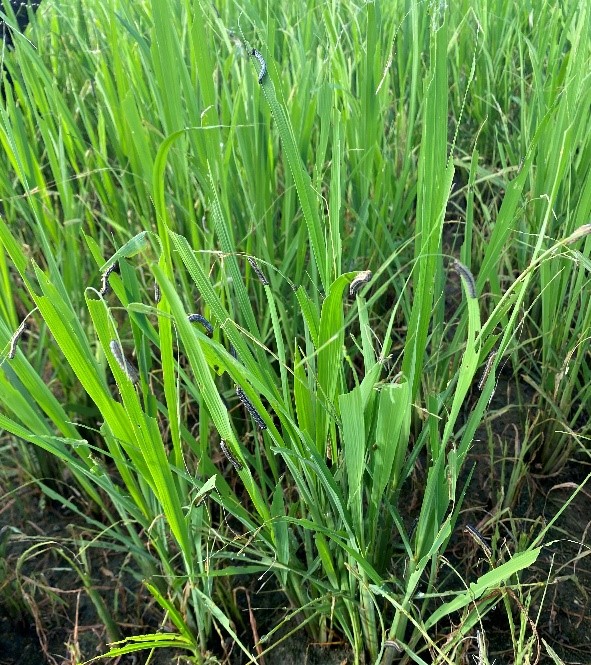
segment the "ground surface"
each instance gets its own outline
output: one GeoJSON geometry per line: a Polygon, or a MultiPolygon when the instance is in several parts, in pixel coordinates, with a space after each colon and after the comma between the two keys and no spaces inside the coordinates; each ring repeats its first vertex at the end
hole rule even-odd
{"type": "MultiPolygon", "coordinates": [[[[6,487],[2,488],[0,506],[0,570],[2,574],[0,600],[0,665],[40,665],[48,662],[63,665],[79,663],[104,651],[107,639],[102,626],[80,580],[52,549],[41,545],[43,541],[61,539],[84,529],[80,517],[44,502],[40,491],[32,484],[9,495],[6,487]]],[[[585,488],[566,510],[550,533],[538,562],[523,578],[524,582],[534,585],[527,638],[535,633],[540,641],[544,640],[568,663],[591,663],[590,643],[591,627],[591,556],[591,493],[585,488]]],[[[93,581],[126,634],[138,634],[158,628],[159,617],[136,581],[121,573],[122,559],[97,550],[90,563],[93,581]]],[[[532,479],[521,487],[516,507],[507,514],[507,532],[517,524],[520,531],[528,537],[554,516],[571,494],[576,483],[581,483],[588,470],[584,464],[572,462],[557,478],[532,479]]],[[[488,463],[488,444],[476,441],[472,456],[477,469],[466,500],[462,522],[482,525],[495,506],[499,489],[499,472],[488,463]]],[[[310,643],[302,630],[265,656],[265,665],[305,663],[312,665],[348,663],[347,652],[339,643],[330,647],[310,643]]],[[[501,605],[488,616],[484,625],[492,661],[499,665],[514,663],[506,613],[501,605]]],[[[450,560],[470,580],[485,571],[486,563],[476,544],[459,527],[450,547],[450,560]]],[[[263,635],[282,610],[282,599],[268,591],[259,594],[251,588],[251,602],[259,633],[263,635]]],[[[496,446],[515,433],[511,423],[504,419],[502,426],[495,426],[496,446]]],[[[163,652],[149,662],[155,664],[177,662],[173,654],[163,652]]],[[[234,649],[229,660],[235,665],[247,661],[234,649]]],[[[145,663],[147,655],[139,655],[136,661],[130,658],[119,663],[145,663]]],[[[243,637],[246,642],[253,641],[248,627],[243,637]]],[[[507,550],[516,546],[507,535],[507,550]]],[[[541,662],[552,662],[542,655],[541,662]]]]}

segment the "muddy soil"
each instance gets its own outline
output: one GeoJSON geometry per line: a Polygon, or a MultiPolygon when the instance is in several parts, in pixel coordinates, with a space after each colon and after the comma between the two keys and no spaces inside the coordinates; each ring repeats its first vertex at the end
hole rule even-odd
{"type": "MultiPolygon", "coordinates": [[[[0,665],[75,665],[104,652],[108,639],[80,580],[52,550],[41,546],[41,542],[85,529],[79,517],[45,502],[42,493],[32,484],[0,503],[0,665]]],[[[566,663],[591,663],[591,488],[584,488],[565,511],[546,539],[547,544],[535,565],[522,576],[522,582],[535,585],[528,613],[531,620],[526,634],[547,642],[566,663]]],[[[91,566],[93,580],[109,606],[119,608],[115,614],[124,634],[139,634],[157,629],[160,616],[135,580],[120,574],[121,559],[107,553],[96,552],[91,566]]],[[[581,462],[571,462],[557,478],[531,480],[521,488],[517,503],[507,514],[507,535],[516,525],[525,539],[549,521],[570,497],[576,484],[583,481],[590,468],[581,462]]],[[[500,491],[498,470],[490,469],[488,444],[477,437],[471,458],[476,464],[476,471],[465,504],[461,523],[482,525],[495,508],[500,491]]],[[[338,665],[350,662],[350,654],[341,642],[329,646],[310,643],[304,631],[298,631],[265,656],[265,665],[338,665]]],[[[488,642],[490,662],[499,665],[514,663],[506,611],[501,606],[486,617],[483,625],[488,642]]],[[[459,526],[450,545],[450,558],[470,581],[486,571],[487,564],[477,544],[459,526]]],[[[257,593],[252,587],[249,596],[259,634],[264,634],[287,608],[285,600],[276,592],[257,593]]],[[[179,654],[156,652],[150,663],[156,665],[188,662],[179,654]]],[[[513,425],[505,419],[503,427],[496,427],[497,447],[505,437],[514,436],[513,425]]],[[[147,653],[119,660],[122,665],[146,663],[147,653]]],[[[243,640],[252,643],[246,602],[243,640]]],[[[229,655],[229,662],[236,665],[247,661],[235,648],[229,655]]],[[[541,663],[551,663],[542,647],[541,663]]],[[[508,534],[506,548],[514,549],[515,545],[508,534]]],[[[218,646],[215,650],[221,663],[224,655],[218,646]]],[[[519,615],[517,599],[514,604],[514,617],[519,615]]],[[[5,497],[7,488],[0,488],[5,497]]]]}

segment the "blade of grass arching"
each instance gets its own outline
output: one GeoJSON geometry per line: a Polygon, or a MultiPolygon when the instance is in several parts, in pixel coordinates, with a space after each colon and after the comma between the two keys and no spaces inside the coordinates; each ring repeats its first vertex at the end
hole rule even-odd
{"type": "Polygon", "coordinates": [[[341,166],[344,161],[343,146],[343,132],[344,122],[336,107],[332,111],[333,130],[330,192],[329,213],[328,217],[329,229],[329,261],[328,265],[331,270],[329,277],[334,281],[341,273],[342,252],[341,229],[342,184],[341,166]]]}
{"type": "Polygon", "coordinates": [[[190,628],[180,612],[176,608],[167,598],[165,598],[155,586],[146,581],[144,584],[152,596],[167,613],[168,617],[176,627],[181,635],[185,638],[188,644],[192,643],[194,649],[199,648],[197,644],[190,628]]]}
{"type": "Polygon", "coordinates": [[[24,426],[7,416],[0,413],[0,427],[5,431],[20,439],[27,441],[42,448],[68,464],[71,464],[78,474],[83,466],[77,458],[69,452],[69,448],[75,449],[79,446],[88,443],[83,439],[71,439],[43,434],[34,433],[24,426]]]}
{"type": "MultiPolygon", "coordinates": [[[[13,286],[7,261],[6,260],[7,255],[2,246],[0,240],[0,319],[8,323],[15,328],[18,326],[16,310],[16,300],[13,291],[13,286]]],[[[0,231],[0,237],[2,232],[0,231]]]]}
{"type": "Polygon", "coordinates": [[[588,235],[590,227],[586,225],[576,230],[569,236],[560,240],[542,253],[542,246],[545,240],[548,227],[554,215],[553,204],[560,182],[554,181],[554,188],[546,198],[546,209],[531,257],[530,263],[501,298],[489,318],[482,327],[481,337],[487,337],[493,328],[498,325],[502,317],[509,307],[513,307],[511,319],[509,325],[505,326],[501,346],[504,352],[508,344],[510,338],[514,333],[514,328],[517,308],[521,306],[527,292],[529,284],[535,273],[543,263],[551,259],[561,247],[575,243],[588,235]]]}
{"type": "Polygon", "coordinates": [[[269,72],[262,81],[261,88],[270,107],[291,173],[294,179],[300,203],[306,224],[313,257],[317,267],[323,289],[327,292],[330,280],[326,242],[320,219],[317,196],[313,189],[311,180],[300,155],[293,129],[285,105],[278,101],[271,73],[273,69],[272,65],[269,61],[268,66],[269,72]]]}
{"type": "MultiPolygon", "coordinates": [[[[64,437],[75,439],[79,433],[71,422],[70,418],[60,403],[53,394],[46,383],[34,369],[28,359],[22,354],[17,352],[16,356],[10,363],[11,370],[15,373],[19,381],[41,410],[47,415],[64,437]]],[[[8,341],[12,335],[0,320],[1,339],[8,341]]]]}
{"type": "Polygon", "coordinates": [[[579,483],[570,496],[568,500],[563,503],[563,504],[553,517],[545,524],[543,529],[539,532],[531,543],[531,547],[536,547],[540,546],[544,538],[565,510],[569,507],[571,503],[578,494],[583,491],[583,489],[591,479],[591,472],[583,480],[581,483],[579,483]]]}
{"type": "MultiPolygon", "coordinates": [[[[210,183],[211,187],[213,216],[216,231],[220,240],[224,252],[228,255],[225,259],[230,274],[232,286],[237,295],[240,308],[248,326],[249,331],[258,339],[260,334],[249,297],[244,285],[243,279],[236,260],[234,244],[232,240],[231,227],[225,223],[218,195],[210,174],[210,183]]],[[[169,215],[164,196],[164,178],[167,156],[171,147],[187,130],[183,130],[172,134],[164,140],[160,147],[155,161],[153,182],[154,194],[154,203],[159,221],[159,233],[165,256],[169,257],[166,265],[171,265],[169,236],[166,229],[170,228],[169,221],[169,215]]],[[[263,366],[268,365],[261,354],[257,352],[258,360],[263,366]]],[[[225,317],[219,321],[222,326],[225,321],[225,317]]]]}
{"type": "Polygon", "coordinates": [[[180,139],[185,135],[187,130],[183,129],[169,134],[162,142],[159,147],[154,162],[154,166],[152,180],[152,196],[158,224],[158,233],[166,263],[168,277],[172,275],[172,258],[170,250],[170,239],[167,231],[172,228],[170,221],[170,215],[165,196],[165,177],[168,155],[174,143],[180,139]]]}
{"type": "Polygon", "coordinates": [[[472,241],[474,225],[474,184],[477,176],[479,156],[478,150],[474,148],[472,154],[468,179],[466,201],[466,215],[464,231],[464,237],[461,249],[460,260],[468,269],[472,269],[472,256],[473,246],[472,241]]]}
{"type": "MultiPolygon", "coordinates": [[[[271,505],[272,525],[274,535],[275,551],[279,564],[289,565],[290,561],[290,547],[288,527],[287,523],[284,518],[286,514],[282,483],[278,483],[275,488],[271,505]]],[[[283,587],[287,586],[287,567],[279,572],[279,578],[283,587]]]]}
{"type": "Polygon", "coordinates": [[[540,263],[551,258],[560,246],[571,242],[584,236],[575,231],[572,236],[554,245],[544,252],[540,254],[546,231],[551,215],[552,206],[548,203],[547,210],[543,220],[541,232],[538,236],[530,264],[503,296],[488,319],[483,325],[478,341],[486,339],[506,315],[511,306],[511,314],[504,328],[503,334],[490,367],[489,374],[484,384],[481,395],[476,406],[469,415],[458,450],[458,462],[461,467],[477,428],[482,421],[483,416],[495,387],[495,378],[496,370],[516,331],[516,322],[534,272],[540,263]]]}
{"type": "Polygon", "coordinates": [[[398,490],[409,441],[411,412],[411,406],[409,385],[407,381],[403,381],[397,384],[389,384],[383,387],[379,394],[378,418],[376,428],[375,449],[373,456],[371,495],[368,514],[368,533],[372,534],[372,538],[377,538],[379,534],[379,524],[383,510],[382,505],[387,502],[390,494],[398,490]]]}
{"type": "Polygon", "coordinates": [[[528,179],[535,155],[537,145],[553,115],[552,108],[541,120],[518,174],[507,186],[502,205],[496,218],[491,236],[487,244],[484,258],[482,262],[476,284],[478,292],[481,292],[486,282],[490,280],[491,290],[495,293],[501,293],[497,271],[497,266],[510,233],[513,228],[517,208],[520,203],[523,190],[528,179]]]}
{"type": "Polygon", "coordinates": [[[261,337],[260,332],[246,287],[236,259],[236,252],[231,225],[227,223],[223,216],[222,210],[216,188],[210,170],[209,174],[212,194],[211,202],[213,217],[216,233],[220,242],[221,249],[226,255],[224,259],[224,269],[228,272],[232,287],[237,296],[238,302],[250,333],[258,339],[261,337]]]}
{"type": "MultiPolygon", "coordinates": [[[[161,268],[166,276],[172,280],[172,259],[170,247],[169,226],[169,213],[166,204],[164,188],[167,158],[172,145],[185,134],[184,130],[170,134],[161,144],[158,150],[154,164],[153,180],[154,204],[158,219],[159,237],[163,250],[162,256],[160,260],[161,268]]],[[[163,375],[165,392],[171,425],[174,429],[173,435],[176,449],[177,465],[182,458],[179,429],[177,424],[178,418],[178,398],[172,350],[171,322],[163,319],[160,328],[163,375]]],[[[167,303],[161,302],[158,306],[161,311],[169,312],[167,303]]]]}
{"type": "Polygon", "coordinates": [[[169,232],[179,256],[200,292],[201,296],[210,308],[218,324],[234,347],[241,360],[245,365],[253,370],[257,367],[257,363],[254,359],[250,350],[243,337],[238,331],[231,318],[214,289],[209,278],[191,248],[186,238],[171,231],[169,232]]]}
{"type": "MultiPolygon", "coordinates": [[[[175,319],[178,331],[194,374],[199,389],[204,398],[210,416],[221,438],[229,447],[232,453],[243,461],[241,450],[230,422],[228,414],[215,385],[208,365],[199,342],[189,321],[178,296],[162,270],[156,265],[154,271],[164,295],[168,301],[175,319]]],[[[254,480],[248,467],[243,465],[242,470],[238,471],[258,513],[265,523],[270,519],[269,511],[263,500],[259,489],[254,480]]]]}
{"type": "Polygon", "coordinates": [[[320,313],[316,304],[307,294],[303,287],[301,285],[297,290],[296,295],[301,311],[307,326],[307,330],[310,335],[312,343],[316,349],[319,348],[320,313]]]}
{"type": "MultiPolygon", "coordinates": [[[[439,552],[444,543],[448,541],[451,534],[450,518],[447,517],[432,537],[430,547],[421,559],[411,558],[405,577],[405,594],[401,602],[397,602],[392,599],[396,612],[393,622],[388,634],[389,640],[401,641],[403,640],[410,614],[409,610],[418,585],[429,563],[439,552]]],[[[383,661],[384,665],[390,665],[394,654],[392,649],[389,649],[383,661]]]]}
{"type": "MultiPolygon", "coordinates": [[[[0,401],[3,405],[7,413],[12,412],[13,416],[19,420],[24,424],[35,434],[48,436],[52,435],[51,430],[37,409],[30,395],[23,394],[22,386],[9,370],[0,372],[0,401]]],[[[91,463],[87,455],[85,462],[91,463]]],[[[78,438],[75,433],[75,438],[78,438]]]]}
{"type": "MultiPolygon", "coordinates": [[[[119,486],[98,462],[90,469],[81,464],[78,458],[66,454],[62,457],[62,451],[58,448],[61,441],[69,448],[87,445],[86,441],[58,440],[57,437],[44,437],[27,434],[26,430],[14,430],[15,423],[8,422],[0,416],[0,423],[7,426],[7,431],[42,448],[63,461],[76,477],[83,476],[94,486],[102,490],[121,518],[125,531],[121,529],[114,514],[111,514],[111,508],[101,503],[102,519],[111,525],[109,529],[109,546],[115,551],[131,554],[140,565],[142,573],[148,577],[156,576],[156,568],[151,554],[147,550],[137,531],[137,524],[141,524],[145,529],[149,527],[151,520],[146,520],[125,490],[119,486]]],[[[105,522],[91,518],[74,503],[55,491],[48,484],[37,480],[39,486],[49,499],[61,504],[65,508],[78,516],[90,526],[103,533],[105,528],[105,522]]]]}
{"type": "Polygon", "coordinates": [[[89,347],[86,337],[79,320],[72,308],[61,298],[56,288],[48,278],[38,267],[34,265],[37,280],[44,294],[39,297],[28,284],[29,291],[56,341],[64,353],[72,369],[97,406],[104,406],[108,411],[112,399],[101,371],[89,347]]]}
{"type": "Polygon", "coordinates": [[[465,607],[469,604],[477,601],[487,591],[501,587],[508,579],[518,572],[534,564],[538,558],[541,548],[535,548],[530,550],[516,554],[508,561],[498,566],[483,575],[475,582],[470,583],[468,591],[458,595],[457,597],[438,608],[425,622],[425,628],[428,630],[444,617],[465,607]]]}
{"type": "MultiPolygon", "coordinates": [[[[119,404],[114,403],[106,388],[98,378],[102,374],[95,364],[90,362],[81,347],[80,341],[76,339],[71,328],[63,324],[68,320],[56,299],[43,297],[36,299],[37,305],[55,340],[66,358],[67,362],[99,409],[109,428],[118,441],[127,442],[131,440],[128,429],[127,418],[119,404]],[[49,303],[57,303],[57,310],[49,303]]],[[[144,515],[148,515],[149,511],[133,474],[117,449],[110,448],[110,452],[127,489],[135,502],[144,515]]]]}
{"type": "Polygon", "coordinates": [[[96,332],[117,382],[123,404],[133,436],[133,443],[138,447],[138,453],[132,457],[144,479],[150,484],[163,510],[170,528],[180,547],[188,570],[193,570],[192,548],[176,482],[171,470],[164,447],[157,420],[145,414],[141,407],[136,389],[110,351],[110,342],[118,337],[103,301],[86,300],[96,332]]]}
{"type": "Polygon", "coordinates": [[[90,663],[105,658],[111,658],[119,660],[124,655],[146,650],[153,650],[159,648],[179,649],[180,650],[185,649],[196,654],[193,640],[189,641],[182,635],[178,634],[170,634],[154,633],[130,637],[126,638],[120,642],[112,642],[108,651],[85,662],[90,663]],[[120,644],[124,646],[116,646],[120,644]]]}
{"type": "MultiPolygon", "coordinates": [[[[85,475],[78,470],[79,465],[89,471],[94,465],[86,441],[80,439],[78,433],[71,425],[68,429],[70,433],[63,437],[56,437],[48,423],[42,418],[35,407],[31,393],[26,396],[23,392],[22,385],[16,383],[11,371],[0,371],[0,401],[3,405],[5,413],[11,413],[21,423],[25,424],[30,435],[37,438],[33,441],[41,450],[49,452],[58,458],[69,462],[76,457],[67,451],[66,446],[70,445],[78,458],[77,464],[71,467],[72,473],[76,480],[91,499],[99,506],[104,507],[104,503],[101,497],[85,475]]],[[[5,427],[6,431],[10,431],[27,440],[32,440],[21,435],[22,429],[14,421],[14,427],[5,427]]],[[[44,474],[43,460],[38,456],[39,473],[44,474]]]]}
{"type": "Polygon", "coordinates": [[[340,409],[342,425],[342,443],[346,473],[348,481],[347,498],[347,504],[352,516],[353,524],[358,544],[361,551],[365,551],[365,541],[363,517],[363,507],[364,501],[362,480],[364,471],[366,440],[364,416],[360,388],[356,388],[349,393],[340,395],[338,400],[340,409]]]}
{"type": "MultiPolygon", "coordinates": [[[[178,407],[179,401],[176,383],[175,365],[173,353],[172,326],[165,303],[158,303],[158,311],[165,314],[159,318],[158,340],[142,313],[131,314],[132,319],[151,341],[158,342],[160,353],[163,376],[164,392],[166,398],[168,422],[170,429],[174,453],[174,465],[181,467],[184,463],[180,434],[179,411],[178,407]]],[[[109,260],[102,265],[100,272],[104,274],[107,269],[126,258],[133,257],[149,248],[149,240],[153,240],[157,253],[161,246],[158,236],[150,232],[142,231],[128,241],[111,256],[109,260]]],[[[123,285],[123,289],[120,293],[116,286],[113,287],[124,305],[128,305],[128,293],[132,299],[139,300],[139,293],[134,293],[135,289],[129,284],[123,285]]],[[[96,243],[90,238],[86,238],[92,251],[97,257],[96,243]]],[[[160,262],[164,265],[165,258],[161,255],[160,262]]],[[[123,269],[121,279],[125,278],[123,269]]]]}
{"type": "MultiPolygon", "coordinates": [[[[120,405],[113,400],[104,381],[104,377],[88,345],[88,341],[76,316],[68,304],[62,299],[61,295],[44,274],[35,266],[37,279],[45,295],[37,296],[29,286],[29,291],[44,320],[72,370],[101,413],[115,438],[122,442],[129,443],[134,440],[128,420],[120,405]]],[[[135,479],[115,450],[112,457],[118,464],[118,469],[132,497],[145,514],[149,514],[145,501],[135,479]]]]}
{"type": "MultiPolygon", "coordinates": [[[[441,25],[432,27],[430,54],[431,60],[425,83],[425,106],[418,179],[417,204],[417,217],[415,251],[416,264],[413,270],[415,285],[412,310],[404,350],[402,372],[410,383],[412,398],[416,397],[419,387],[430,326],[437,326],[437,322],[432,322],[434,290],[443,286],[435,281],[441,265],[441,237],[446,203],[450,191],[454,170],[452,160],[447,158],[447,136],[448,128],[447,105],[448,96],[447,57],[447,18],[443,17],[441,25]]],[[[436,22],[438,18],[432,17],[432,23],[436,22]]]]}
{"type": "Polygon", "coordinates": [[[372,331],[369,321],[369,316],[367,304],[364,297],[357,295],[356,300],[360,332],[362,344],[362,350],[364,361],[364,366],[366,374],[373,368],[376,362],[375,352],[373,342],[371,335],[372,331]]]}
{"type": "MultiPolygon", "coordinates": [[[[198,287],[202,297],[211,309],[225,335],[236,351],[241,362],[234,360],[226,351],[223,355],[218,354],[218,366],[221,361],[236,383],[240,383],[244,380],[252,385],[254,389],[265,396],[282,419],[283,425],[292,430],[293,425],[287,413],[290,407],[286,407],[281,400],[274,376],[271,372],[266,371],[269,364],[265,358],[265,366],[253,358],[243,336],[227,312],[212,285],[210,280],[203,270],[189,246],[186,239],[171,232],[177,250],[188,270],[198,287]]],[[[265,419],[269,432],[278,444],[281,438],[268,415],[265,419]]],[[[251,394],[249,386],[245,384],[242,387],[258,409],[259,397],[251,394]]]]}
{"type": "Polygon", "coordinates": [[[294,381],[293,392],[297,417],[297,422],[299,429],[310,437],[314,437],[316,432],[315,421],[317,404],[314,391],[311,382],[311,377],[306,373],[299,349],[296,345],[294,353],[294,381]]]}
{"type": "MultiPolygon", "coordinates": [[[[180,399],[175,369],[174,350],[172,330],[172,321],[166,316],[159,316],[158,321],[159,345],[168,420],[173,443],[174,457],[174,465],[178,467],[184,467],[184,459],[180,436],[180,416],[179,409],[180,399]]],[[[169,308],[166,301],[161,299],[157,306],[159,312],[169,313],[169,308]]],[[[164,258],[161,258],[161,269],[164,269],[164,258]]]]}
{"type": "Polygon", "coordinates": [[[265,293],[269,307],[272,323],[279,364],[284,405],[293,420],[293,412],[292,401],[288,382],[287,365],[287,360],[282,332],[279,318],[273,293],[269,285],[264,286],[265,293]]]}
{"type": "MultiPolygon", "coordinates": [[[[194,640],[191,636],[190,642],[184,634],[164,636],[160,633],[155,634],[140,636],[129,638],[123,642],[133,643],[118,649],[113,647],[107,654],[101,657],[122,655],[149,648],[184,648],[193,650],[196,656],[199,656],[194,650],[194,640]]],[[[194,590],[198,599],[212,616],[219,625],[222,626],[235,643],[240,647],[249,660],[253,665],[257,662],[236,634],[233,624],[217,605],[205,594],[200,589],[196,588],[194,590]]]]}
{"type": "MultiPolygon", "coordinates": [[[[131,258],[148,250],[150,246],[150,240],[154,240],[154,243],[158,243],[159,237],[152,233],[147,231],[141,231],[127,241],[105,262],[100,267],[100,272],[103,273],[109,268],[115,264],[121,259],[126,258],[131,258]]],[[[94,249],[100,253],[100,249],[93,238],[87,237],[86,239],[90,249],[94,249]]]]}
{"type": "Polygon", "coordinates": [[[477,294],[473,292],[474,280],[471,274],[466,275],[462,272],[468,268],[463,267],[461,275],[462,284],[467,301],[468,315],[468,330],[466,343],[459,370],[451,408],[447,417],[444,432],[440,444],[445,447],[451,435],[461,408],[464,404],[466,396],[470,388],[479,363],[480,351],[479,347],[476,343],[476,339],[481,331],[480,315],[477,294]]]}
{"type": "Polygon", "coordinates": [[[158,105],[160,118],[163,124],[164,131],[169,134],[182,128],[184,124],[179,69],[185,67],[179,47],[178,38],[175,32],[176,22],[173,18],[178,12],[178,5],[168,0],[152,0],[151,4],[153,19],[153,40],[151,46],[152,63],[159,95],[155,101],[158,105]]]}
{"type": "MultiPolygon", "coordinates": [[[[347,285],[352,280],[352,274],[346,274],[341,276],[330,285],[327,296],[322,305],[319,330],[319,341],[317,362],[318,372],[318,391],[320,395],[326,402],[327,408],[331,408],[334,403],[338,386],[342,378],[342,366],[341,359],[344,337],[343,293],[347,285]]],[[[318,452],[322,455],[326,454],[329,420],[326,408],[319,408],[317,412],[316,427],[316,443],[318,452]]],[[[336,459],[337,450],[333,445],[333,459],[336,459]]]]}

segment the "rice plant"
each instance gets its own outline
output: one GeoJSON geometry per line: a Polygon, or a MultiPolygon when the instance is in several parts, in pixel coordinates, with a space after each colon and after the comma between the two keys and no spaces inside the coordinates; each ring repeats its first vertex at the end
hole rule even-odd
{"type": "Polygon", "coordinates": [[[569,459],[586,406],[589,270],[588,134],[581,110],[590,106],[588,4],[536,9],[536,28],[528,27],[528,9],[508,3],[336,3],[272,7],[259,1],[243,7],[175,0],[67,4],[57,0],[42,7],[26,36],[14,34],[14,50],[5,53],[0,114],[1,279],[0,312],[2,430],[44,453],[30,467],[40,478],[61,473],[41,465],[58,459],[102,516],[93,527],[108,530],[113,547],[129,548],[139,575],[177,632],[136,636],[111,647],[110,656],[156,647],[182,648],[201,663],[218,628],[253,662],[275,645],[280,624],[249,646],[241,638],[225,593],[235,575],[273,574],[298,620],[320,643],[342,638],[351,646],[354,662],[457,662],[464,637],[476,632],[485,613],[519,583],[519,574],[537,559],[545,530],[521,551],[507,552],[476,580],[452,583],[443,557],[455,533],[471,470],[467,457],[476,431],[485,417],[503,364],[527,367],[527,379],[551,415],[539,420],[543,439],[515,471],[520,477],[537,454],[548,473],[569,459]],[[457,249],[445,238],[459,183],[465,221],[457,249]],[[538,363],[518,356],[522,331],[543,342],[538,363]],[[544,43],[545,31],[562,32],[556,47],[544,43]],[[566,312],[566,327],[552,318],[557,306],[566,312]],[[412,480],[423,469],[421,488],[412,480]],[[520,66],[507,65],[517,52],[520,66]]]}

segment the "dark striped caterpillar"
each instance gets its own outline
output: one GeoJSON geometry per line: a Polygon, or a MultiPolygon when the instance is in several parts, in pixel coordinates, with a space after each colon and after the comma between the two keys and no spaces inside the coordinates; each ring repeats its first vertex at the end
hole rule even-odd
{"type": "Polygon", "coordinates": [[[399,644],[394,640],[386,640],[384,643],[384,647],[387,648],[393,649],[399,653],[403,653],[403,650],[399,644]]]}
{"type": "Polygon", "coordinates": [[[108,280],[110,275],[117,267],[117,262],[115,262],[102,274],[101,283],[101,288],[99,292],[102,297],[106,296],[110,290],[110,286],[108,280]]]}
{"type": "Polygon", "coordinates": [[[453,268],[460,276],[463,280],[466,286],[467,291],[470,298],[476,298],[476,287],[474,278],[471,272],[466,266],[456,259],[454,259],[453,264],[453,268]]]}
{"type": "Polygon", "coordinates": [[[199,314],[190,314],[188,317],[188,321],[191,323],[197,322],[201,324],[206,330],[208,336],[212,336],[214,331],[213,327],[211,324],[206,318],[199,314]]]}
{"type": "Polygon", "coordinates": [[[261,66],[259,73],[258,80],[259,84],[262,84],[265,77],[267,73],[267,66],[265,61],[261,53],[257,49],[252,49],[251,55],[256,58],[261,66]]]}
{"type": "Polygon", "coordinates": [[[483,373],[481,378],[478,384],[478,389],[482,391],[483,387],[489,375],[495,358],[498,352],[494,351],[489,354],[487,359],[483,373]]]}
{"type": "Polygon", "coordinates": [[[12,360],[15,357],[18,343],[23,334],[27,329],[26,320],[23,320],[13,335],[10,342],[10,347],[8,355],[8,359],[12,360]]]}
{"type": "Polygon", "coordinates": [[[243,470],[243,465],[235,458],[224,441],[220,439],[220,447],[225,456],[230,462],[237,471],[243,470]]]}
{"type": "Polygon", "coordinates": [[[370,281],[372,277],[372,272],[368,270],[359,272],[351,282],[349,289],[349,296],[355,296],[362,286],[370,281]]]}
{"type": "Polygon", "coordinates": [[[109,345],[112,353],[115,359],[120,367],[132,384],[136,384],[139,380],[139,372],[127,359],[124,354],[120,343],[116,340],[112,340],[109,345]]]}
{"type": "Polygon", "coordinates": [[[159,283],[155,283],[154,288],[154,298],[155,304],[159,303],[161,299],[161,295],[160,288],[158,284],[159,283]]]}
{"type": "Polygon", "coordinates": [[[483,550],[488,559],[490,559],[492,555],[492,551],[490,547],[487,543],[483,535],[475,528],[470,525],[466,525],[465,529],[464,529],[483,550]]]}
{"type": "Polygon", "coordinates": [[[256,274],[260,281],[264,286],[268,286],[269,282],[264,274],[261,270],[254,258],[249,256],[247,259],[253,270],[255,274],[256,274]]]}
{"type": "Polygon", "coordinates": [[[261,430],[267,429],[267,426],[258,412],[252,403],[246,395],[243,390],[239,385],[235,385],[236,394],[243,405],[247,410],[250,414],[257,425],[261,430]]]}

